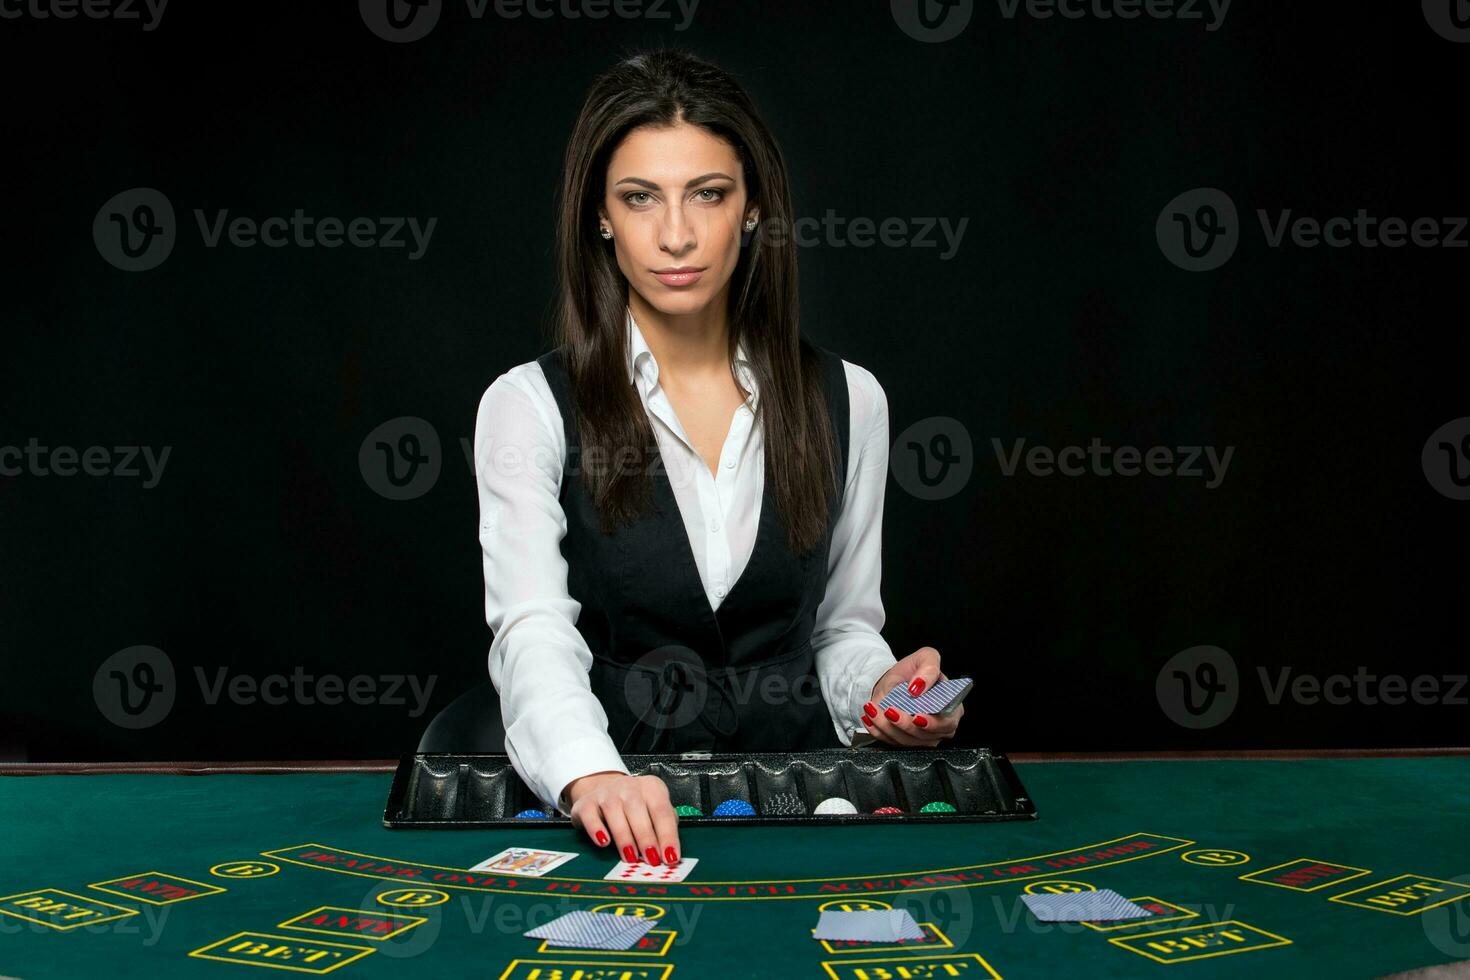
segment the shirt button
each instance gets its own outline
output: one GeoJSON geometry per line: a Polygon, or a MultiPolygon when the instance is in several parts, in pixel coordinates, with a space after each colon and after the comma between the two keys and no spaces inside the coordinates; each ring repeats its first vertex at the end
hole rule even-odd
{"type": "Polygon", "coordinates": [[[715,593],[717,597],[723,598],[727,592],[723,586],[720,586],[715,589],[715,593]]]}
{"type": "Polygon", "coordinates": [[[711,523],[711,531],[718,531],[720,527],[718,520],[712,520],[711,523]]]}
{"type": "Polygon", "coordinates": [[[726,461],[725,466],[727,468],[733,468],[735,465],[735,460],[731,459],[731,460],[726,461]]]}

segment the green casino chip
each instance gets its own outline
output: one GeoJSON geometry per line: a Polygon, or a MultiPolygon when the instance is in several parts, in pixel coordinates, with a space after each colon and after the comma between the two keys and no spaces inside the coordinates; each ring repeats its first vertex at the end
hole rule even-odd
{"type": "Polygon", "coordinates": [[[957,812],[955,807],[947,802],[939,801],[935,801],[924,805],[919,812],[924,813],[952,813],[957,812]]]}
{"type": "Polygon", "coordinates": [[[689,805],[678,805],[675,809],[677,815],[684,816],[699,816],[703,815],[701,810],[697,807],[689,805]]]}

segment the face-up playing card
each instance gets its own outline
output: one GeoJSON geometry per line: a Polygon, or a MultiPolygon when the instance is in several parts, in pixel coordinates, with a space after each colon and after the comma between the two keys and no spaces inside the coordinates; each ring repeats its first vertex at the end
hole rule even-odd
{"type": "Polygon", "coordinates": [[[517,847],[511,847],[468,869],[474,871],[485,871],[508,875],[538,877],[543,875],[576,857],[577,852],[563,852],[517,847]]]}
{"type": "Polygon", "coordinates": [[[940,680],[915,698],[909,695],[906,687],[901,685],[890,691],[878,704],[879,711],[891,708],[910,714],[922,714],[939,715],[951,711],[967,695],[974,685],[973,677],[940,680]]]}
{"type": "Polygon", "coordinates": [[[608,881],[677,882],[685,880],[697,862],[697,858],[683,857],[677,865],[672,867],[662,864],[656,866],[638,862],[620,862],[603,877],[608,881]]]}

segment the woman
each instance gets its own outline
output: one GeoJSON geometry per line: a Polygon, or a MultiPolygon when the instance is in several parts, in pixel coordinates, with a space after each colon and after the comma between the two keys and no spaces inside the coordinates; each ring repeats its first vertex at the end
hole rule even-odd
{"type": "Polygon", "coordinates": [[[899,683],[917,693],[941,677],[939,653],[929,646],[897,661],[879,633],[884,617],[879,592],[882,508],[888,456],[887,399],[873,374],[809,343],[799,334],[796,253],[787,236],[756,233],[762,225],[791,228],[792,206],[781,152],[746,94],[727,73],[686,53],[661,51],[628,58],[596,80],[582,108],[566,154],[558,243],[561,289],[555,350],[498,376],[481,398],[475,438],[490,645],[489,673],[499,697],[506,751],[526,784],[567,813],[599,846],[614,845],[625,860],[676,864],[680,851],[676,813],[663,780],[629,775],[622,753],[804,750],[850,744],[856,730],[896,746],[932,746],[953,734],[963,709],[943,718],[877,712],[876,703],[899,683]]]}

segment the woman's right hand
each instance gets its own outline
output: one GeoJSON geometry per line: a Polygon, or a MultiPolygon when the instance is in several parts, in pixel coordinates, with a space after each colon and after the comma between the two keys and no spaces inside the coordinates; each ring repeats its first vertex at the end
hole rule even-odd
{"type": "Polygon", "coordinates": [[[601,772],[581,777],[569,783],[566,792],[573,824],[580,827],[601,847],[613,843],[622,859],[629,862],[644,861],[651,865],[676,865],[680,859],[677,819],[666,785],[657,776],[635,776],[618,772],[601,772]]]}

